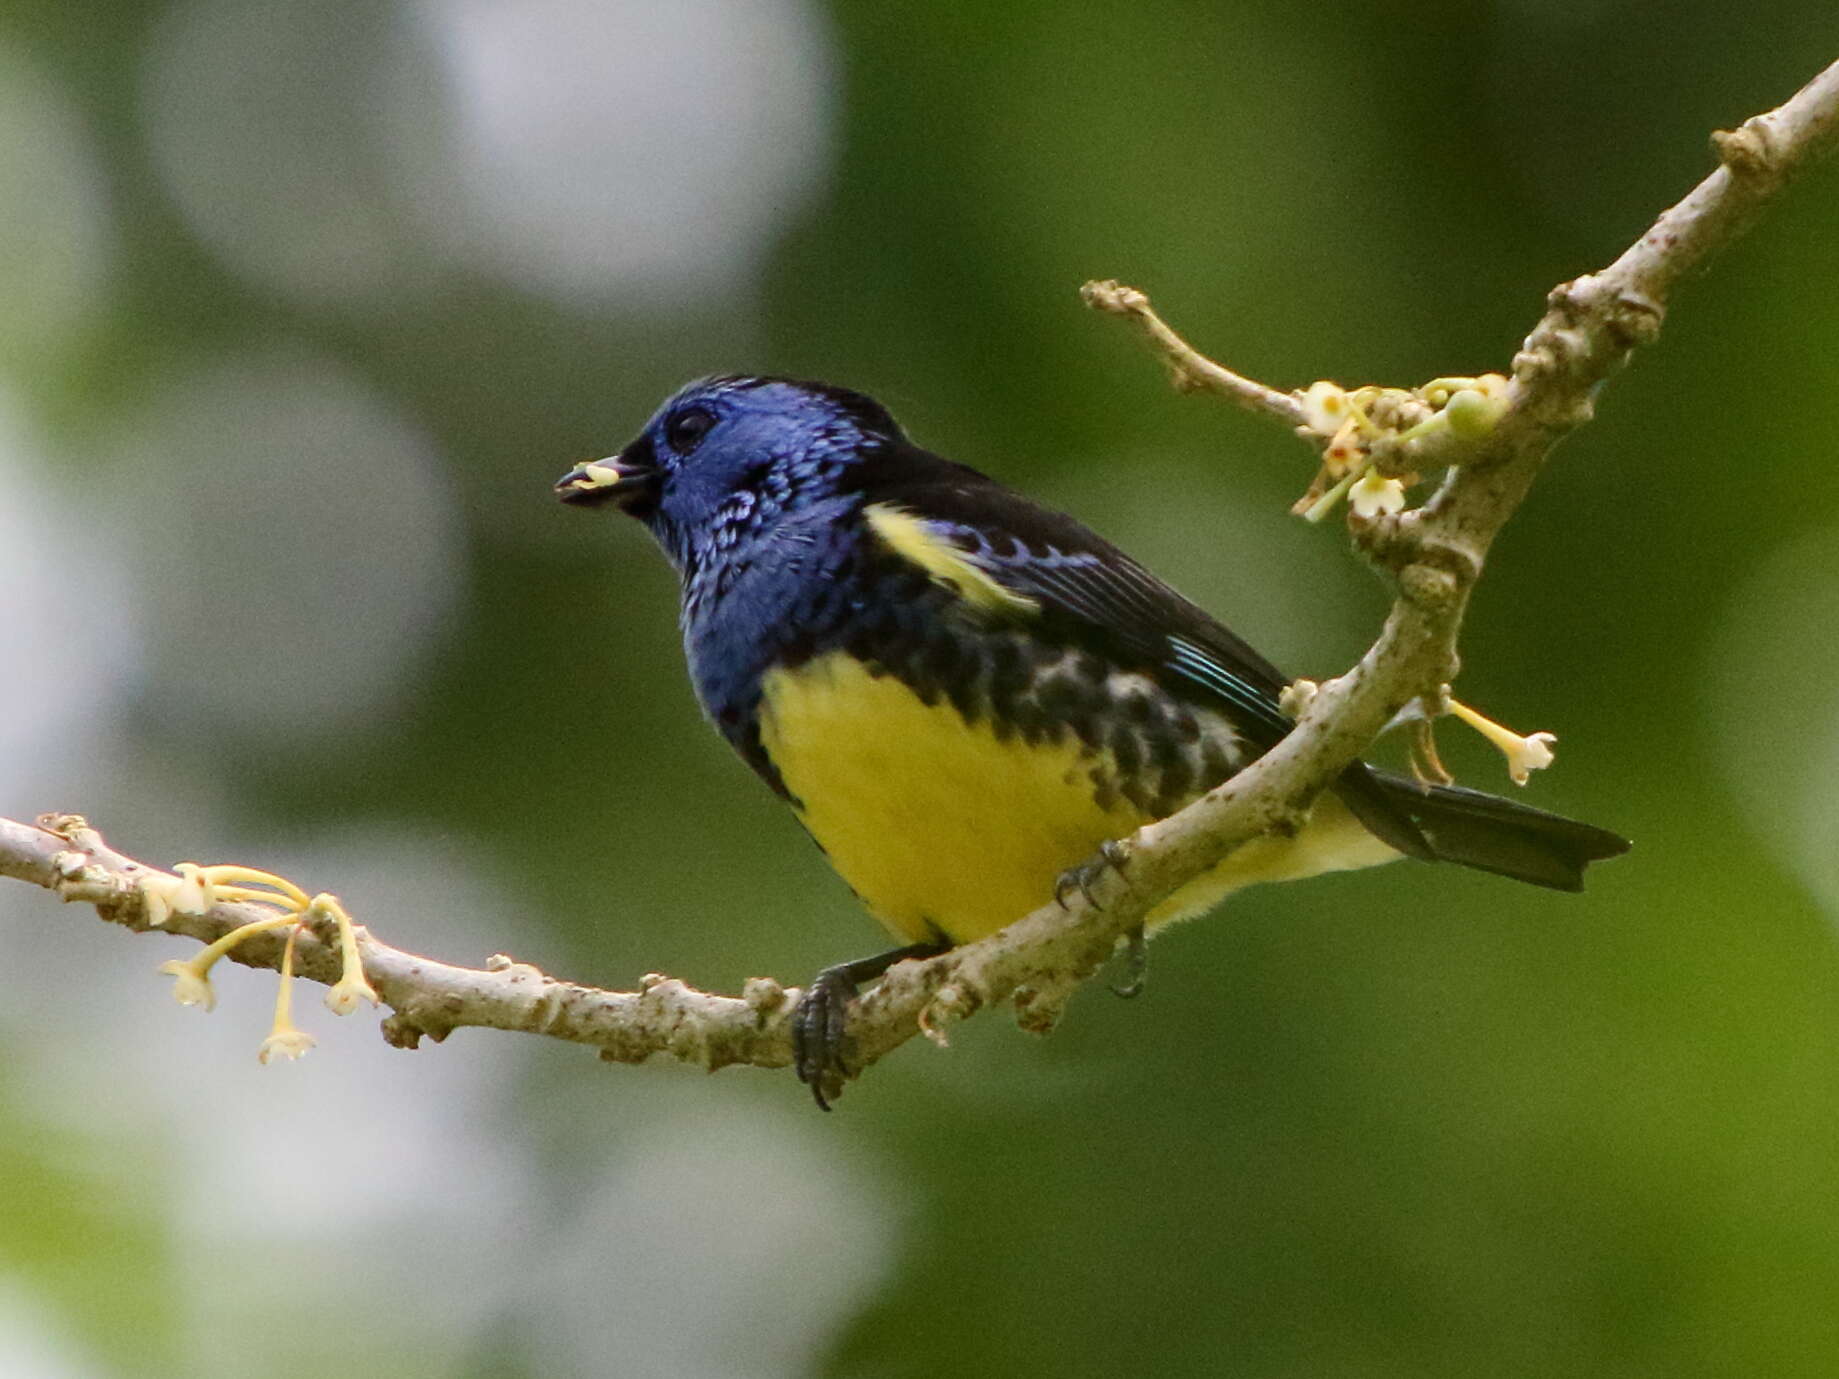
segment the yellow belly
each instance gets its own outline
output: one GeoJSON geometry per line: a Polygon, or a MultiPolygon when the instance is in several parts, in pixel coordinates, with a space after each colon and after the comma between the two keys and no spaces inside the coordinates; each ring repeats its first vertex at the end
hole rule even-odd
{"type": "MultiPolygon", "coordinates": [[[[800,807],[801,818],[839,873],[881,922],[902,941],[921,941],[941,933],[954,942],[968,942],[993,932],[1049,900],[1059,873],[1091,858],[1102,841],[1131,833],[1150,817],[1121,798],[1101,807],[1092,783],[1092,769],[1115,770],[1115,762],[1073,740],[1028,746],[1018,735],[1000,741],[987,722],[968,724],[946,700],[929,706],[894,676],[874,677],[854,658],[835,651],[791,671],[770,671],[763,683],[761,742],[800,807]]],[[[1326,799],[1296,839],[1259,838],[1156,909],[1151,925],[1200,912],[1239,886],[1385,861],[1398,855],[1359,826],[1336,800],[1326,799]]]]}

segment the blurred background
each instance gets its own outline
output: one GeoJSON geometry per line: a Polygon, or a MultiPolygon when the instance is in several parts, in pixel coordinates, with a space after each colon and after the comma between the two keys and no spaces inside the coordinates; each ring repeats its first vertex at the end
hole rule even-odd
{"type": "MultiPolygon", "coordinates": [[[[637,526],[556,506],[553,479],[622,445],[678,382],[729,369],[826,377],[882,396],[920,439],[1091,520],[1298,674],[1342,670],[1376,632],[1385,597],[1336,532],[1287,517],[1313,466],[1294,440],[1211,399],[1176,396],[1129,331],[1078,306],[1088,276],[1138,283],[1205,350],[1273,384],[1396,382],[1505,366],[1551,284],[1607,262],[1710,167],[1705,136],[1783,99],[1839,51],[1832,0],[1648,6],[1630,0],[1334,7],[1158,1],[912,6],[794,0],[5,0],[0,17],[0,814],[78,809],[143,858],[248,862],[335,891],[387,941],[473,964],[496,950],[608,987],[657,969],[716,990],[765,973],[792,983],[881,939],[785,812],[699,721],[676,647],[673,578],[637,526]]],[[[1828,1375],[1839,1371],[1839,489],[1831,460],[1839,421],[1839,168],[1828,168],[1678,301],[1663,342],[1613,385],[1500,543],[1467,631],[1464,697],[1563,746],[1523,798],[1624,830],[1638,846],[1574,898],[1414,865],[1251,893],[1156,943],[1144,999],[1085,993],[1049,1041],[981,1018],[945,1053],[910,1045],[822,1117],[788,1074],[601,1066],[583,1049],[472,1031],[410,1055],[301,996],[320,1049],[302,1064],[258,1068],[274,979],[226,970],[215,1014],[177,1008],[154,965],[185,950],[0,885],[0,1372],[11,1379],[360,1374],[405,1376],[1431,1375],[1828,1375]]],[[[1445,752],[1467,783],[1506,789],[1497,759],[1446,729],[1445,752]]]]}

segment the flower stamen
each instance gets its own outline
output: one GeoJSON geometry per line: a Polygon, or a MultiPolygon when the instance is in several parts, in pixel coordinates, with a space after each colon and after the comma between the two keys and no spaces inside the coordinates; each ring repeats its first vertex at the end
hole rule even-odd
{"type": "Polygon", "coordinates": [[[341,975],[339,981],[327,991],[324,1002],[337,1015],[351,1014],[361,1001],[367,1001],[374,1007],[380,1004],[380,998],[365,976],[357,941],[355,925],[339,900],[327,892],[313,897],[308,915],[331,919],[336,925],[341,956],[341,975]]]}
{"type": "Polygon", "coordinates": [[[1448,702],[1448,711],[1482,735],[1505,756],[1509,777],[1517,785],[1525,785],[1531,772],[1549,767],[1555,758],[1552,749],[1558,738],[1552,733],[1542,732],[1520,735],[1452,698],[1448,702]]]}
{"type": "Polygon", "coordinates": [[[211,968],[227,953],[251,936],[296,922],[298,917],[290,913],[252,922],[239,926],[185,960],[172,960],[160,965],[158,972],[176,977],[175,998],[181,1005],[201,1005],[207,1012],[215,1007],[215,997],[209,978],[211,968]]]}
{"type": "Polygon", "coordinates": [[[291,1003],[294,950],[302,925],[297,917],[289,916],[295,921],[284,945],[273,1025],[271,1031],[258,1050],[258,1061],[265,1066],[277,1057],[289,1060],[298,1059],[315,1045],[314,1038],[294,1026],[291,1017],[291,1003]]]}

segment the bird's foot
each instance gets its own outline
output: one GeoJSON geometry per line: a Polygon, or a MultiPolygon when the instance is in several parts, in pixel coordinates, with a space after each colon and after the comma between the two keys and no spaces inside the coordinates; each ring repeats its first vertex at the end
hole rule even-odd
{"type": "Polygon", "coordinates": [[[1140,923],[1129,929],[1124,937],[1125,946],[1123,957],[1125,980],[1120,984],[1111,985],[1110,989],[1118,998],[1131,999],[1141,994],[1146,984],[1147,958],[1146,934],[1144,925],[1140,923]]]}
{"type": "Polygon", "coordinates": [[[861,983],[881,978],[894,964],[905,959],[937,956],[952,945],[940,938],[822,969],[806,988],[792,1014],[793,1066],[800,1081],[809,1087],[819,1108],[828,1112],[849,1079],[854,1075],[847,1032],[848,1017],[859,995],[861,983]]]}
{"type": "Polygon", "coordinates": [[[793,1014],[792,1027],[794,1069],[801,1083],[810,1088],[818,1108],[828,1111],[851,1073],[845,1050],[847,1014],[859,994],[859,983],[850,975],[848,963],[822,970],[806,988],[793,1014]]]}
{"type": "Polygon", "coordinates": [[[1122,878],[1129,858],[1128,846],[1119,840],[1107,840],[1101,844],[1097,854],[1086,861],[1062,872],[1055,882],[1054,891],[1055,900],[1063,909],[1067,908],[1067,896],[1076,889],[1093,909],[1102,909],[1103,905],[1094,893],[1094,886],[1103,879],[1107,872],[1114,872],[1122,878]]]}
{"type": "Polygon", "coordinates": [[[1410,758],[1412,775],[1419,785],[1427,790],[1433,786],[1448,786],[1454,783],[1454,777],[1443,764],[1436,746],[1434,721],[1425,717],[1413,723],[1413,739],[1410,758]]]}

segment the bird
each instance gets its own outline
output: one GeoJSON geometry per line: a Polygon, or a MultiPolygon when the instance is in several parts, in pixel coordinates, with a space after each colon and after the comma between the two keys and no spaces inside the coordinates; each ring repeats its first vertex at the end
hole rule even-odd
{"type": "MultiPolygon", "coordinates": [[[[826,1111],[849,1075],[846,1017],[861,988],[903,958],[929,956],[986,936],[1092,876],[1110,843],[1196,799],[1272,747],[1294,724],[1281,699],[1291,680],[1226,626],[1080,522],[915,443],[880,402],[840,386],[777,376],[721,375],[685,384],[615,456],[577,466],[554,485],[566,504],[621,510],[648,528],[681,578],[680,626],[690,677],[706,718],[790,809],[897,947],[822,969],[792,1013],[793,1065],[826,1111]]],[[[1556,890],[1580,890],[1586,865],[1628,850],[1613,832],[1468,788],[1428,784],[1355,761],[1319,800],[1295,836],[1255,838],[1148,914],[1148,930],[1206,910],[1240,887],[1411,858],[1450,862],[1556,890]]],[[[1257,598],[1257,573],[1247,572],[1245,598],[1257,598]]]]}

